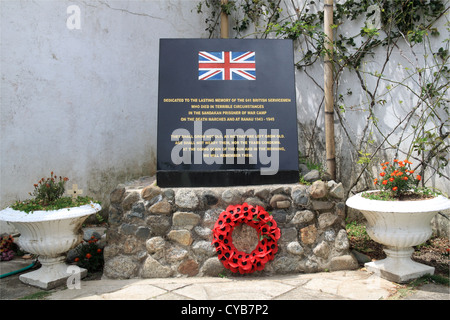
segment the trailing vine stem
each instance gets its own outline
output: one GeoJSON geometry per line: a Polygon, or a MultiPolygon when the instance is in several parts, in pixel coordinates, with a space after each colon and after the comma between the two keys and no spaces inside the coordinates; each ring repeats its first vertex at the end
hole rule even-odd
{"type": "MultiPolygon", "coordinates": [[[[342,132],[352,150],[351,155],[346,152],[340,156],[356,157],[361,166],[348,184],[348,192],[355,188],[368,189],[367,185],[361,185],[361,180],[370,181],[374,176],[373,168],[389,153],[399,156],[410,157],[420,162],[417,167],[423,177],[429,172],[449,181],[445,168],[448,163],[449,140],[449,99],[446,93],[449,87],[450,70],[448,66],[450,38],[434,42],[434,37],[449,33],[450,29],[448,20],[449,2],[444,0],[341,0],[334,3],[333,27],[336,34],[333,46],[335,85],[335,114],[342,132]],[[356,80],[361,94],[355,97],[356,86],[346,90],[344,83],[356,80]],[[350,124],[356,113],[362,125],[356,133],[350,124]],[[386,111],[392,114],[392,123],[387,123],[386,111]],[[406,92],[409,102],[403,101],[406,92]]],[[[303,74],[322,92],[322,75],[315,77],[315,70],[321,67],[326,50],[324,46],[323,15],[321,2],[314,0],[304,1],[282,0],[229,0],[225,6],[218,0],[199,0],[197,10],[198,14],[206,14],[206,23],[210,38],[216,35],[221,11],[233,17],[233,27],[234,37],[277,38],[293,39],[297,59],[295,66],[299,75],[303,74]]],[[[309,142],[305,157],[312,159],[322,159],[321,150],[316,149],[318,119],[324,101],[317,103],[317,113],[311,129],[304,127],[303,133],[309,142]]]]}

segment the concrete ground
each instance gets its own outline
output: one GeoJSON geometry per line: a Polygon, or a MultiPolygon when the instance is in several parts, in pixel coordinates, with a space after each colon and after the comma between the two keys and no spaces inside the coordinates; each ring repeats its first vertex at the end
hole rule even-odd
{"type": "MultiPolygon", "coordinates": [[[[47,300],[216,300],[256,300],[260,301],[277,300],[374,300],[387,299],[410,300],[450,300],[450,292],[448,286],[433,284],[425,284],[413,289],[387,281],[362,269],[359,270],[328,272],[309,274],[302,274],[267,277],[238,276],[225,278],[213,277],[168,278],[116,280],[107,279],[95,280],[82,280],[78,288],[69,289],[65,286],[46,291],[22,283],[19,279],[19,273],[0,279],[0,299],[8,300],[40,298],[47,300]]],[[[5,274],[28,266],[33,261],[17,258],[7,262],[0,262],[0,274],[5,274]]]]}

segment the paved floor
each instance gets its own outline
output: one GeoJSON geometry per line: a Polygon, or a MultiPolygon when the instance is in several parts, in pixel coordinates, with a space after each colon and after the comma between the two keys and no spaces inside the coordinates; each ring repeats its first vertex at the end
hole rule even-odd
{"type": "MultiPolygon", "coordinates": [[[[343,271],[268,277],[239,276],[226,278],[208,277],[114,280],[105,279],[99,280],[81,281],[78,288],[72,288],[62,287],[45,292],[45,300],[217,300],[260,300],[374,300],[394,298],[405,300],[450,300],[449,286],[430,284],[423,285],[413,290],[410,290],[369,273],[363,269],[351,271],[343,271]]],[[[0,299],[9,299],[30,298],[34,294],[43,294],[43,290],[22,283],[19,279],[19,273],[0,279],[0,299]]],[[[9,262],[0,262],[0,275],[25,267],[30,264],[30,260],[15,259],[9,262]]]]}
{"type": "Polygon", "coordinates": [[[395,289],[395,285],[386,281],[381,281],[362,271],[346,272],[341,272],[280,276],[265,278],[239,277],[227,278],[207,277],[185,278],[146,279],[132,280],[104,280],[83,282],[80,289],[61,290],[52,294],[48,299],[96,299],[107,300],[112,299],[153,300],[284,300],[310,300],[375,299],[387,298],[395,289]]]}

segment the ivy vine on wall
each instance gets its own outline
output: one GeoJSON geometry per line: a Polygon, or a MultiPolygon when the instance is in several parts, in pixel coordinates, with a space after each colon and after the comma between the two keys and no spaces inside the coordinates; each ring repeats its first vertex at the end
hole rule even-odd
{"type": "MultiPolygon", "coordinates": [[[[335,103],[335,116],[339,124],[341,134],[351,148],[354,159],[360,165],[347,186],[349,191],[356,187],[357,191],[368,188],[375,174],[373,169],[389,155],[402,158],[413,158],[417,164],[414,169],[422,175],[424,184],[435,175],[448,182],[450,174],[445,170],[449,160],[449,85],[449,1],[431,0],[337,0],[334,4],[333,27],[335,31],[333,52],[335,103]],[[361,123],[357,133],[350,124],[352,118],[346,116],[351,112],[358,112],[361,123]],[[381,118],[384,112],[391,112],[395,120],[393,125],[388,126],[381,118]],[[347,82],[349,77],[356,83],[356,87],[346,87],[340,83],[347,82]],[[411,97],[408,102],[400,97],[411,97]],[[388,105],[392,105],[392,110],[388,111],[388,105]],[[395,72],[395,67],[402,72],[395,72]]],[[[323,25],[323,2],[315,0],[230,0],[225,4],[219,0],[198,0],[197,12],[205,16],[205,25],[210,37],[217,37],[220,21],[220,13],[224,12],[229,16],[232,27],[232,36],[239,38],[285,38],[294,40],[296,53],[295,68],[304,74],[322,91],[323,78],[314,75],[314,68],[322,64],[325,52],[323,25]]],[[[323,158],[314,142],[319,131],[317,126],[304,131],[304,138],[309,140],[303,156],[318,161],[323,158]]],[[[317,107],[317,117],[323,106],[323,101],[317,107]]]]}

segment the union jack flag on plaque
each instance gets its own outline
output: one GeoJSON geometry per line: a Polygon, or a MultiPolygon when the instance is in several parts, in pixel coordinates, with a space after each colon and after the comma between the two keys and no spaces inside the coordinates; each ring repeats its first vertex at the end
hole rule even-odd
{"type": "Polygon", "coordinates": [[[254,51],[240,52],[225,51],[219,52],[199,51],[199,80],[256,80],[255,53],[254,51]]]}

